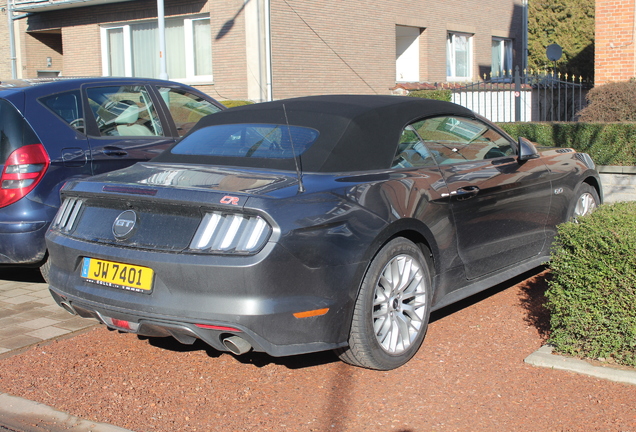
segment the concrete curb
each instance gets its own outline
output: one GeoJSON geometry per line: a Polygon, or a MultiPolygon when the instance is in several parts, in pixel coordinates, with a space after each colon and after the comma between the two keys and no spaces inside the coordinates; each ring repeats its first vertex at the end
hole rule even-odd
{"type": "Polygon", "coordinates": [[[527,357],[524,361],[529,364],[536,366],[570,371],[612,381],[636,385],[636,371],[622,370],[609,367],[595,366],[582,360],[558,355],[552,354],[553,346],[545,345],[527,357]]]}
{"type": "Polygon", "coordinates": [[[54,409],[46,405],[4,393],[0,393],[0,423],[15,428],[28,431],[58,431],[87,432],[132,432],[132,431],[103,423],[91,422],[54,409]]]}

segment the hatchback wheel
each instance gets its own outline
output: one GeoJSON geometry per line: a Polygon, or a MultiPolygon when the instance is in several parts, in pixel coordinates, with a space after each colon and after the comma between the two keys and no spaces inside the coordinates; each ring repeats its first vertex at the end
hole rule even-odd
{"type": "Polygon", "coordinates": [[[426,332],[430,313],[431,279],[429,263],[420,249],[413,243],[403,238],[398,238],[391,241],[381,249],[373,260],[362,283],[355,306],[349,340],[349,346],[339,352],[340,358],[347,363],[372,369],[389,370],[403,365],[418,351],[426,332]]]}

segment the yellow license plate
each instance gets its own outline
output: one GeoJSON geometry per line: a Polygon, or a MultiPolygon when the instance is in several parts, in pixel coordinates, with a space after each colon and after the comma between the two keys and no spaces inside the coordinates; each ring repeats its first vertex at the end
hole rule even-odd
{"type": "Polygon", "coordinates": [[[81,277],[90,282],[105,286],[137,292],[149,293],[152,289],[154,273],[152,269],[145,267],[120,263],[85,257],[81,269],[81,277]]]}

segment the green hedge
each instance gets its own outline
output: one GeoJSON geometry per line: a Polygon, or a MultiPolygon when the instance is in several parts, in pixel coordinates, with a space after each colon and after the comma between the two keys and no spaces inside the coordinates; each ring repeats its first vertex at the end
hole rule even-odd
{"type": "Polygon", "coordinates": [[[573,123],[498,123],[499,126],[515,138],[523,136],[543,146],[556,147],[570,147],[589,154],[598,165],[613,165],[632,166],[636,165],[636,123],[573,123]]]}
{"type": "Polygon", "coordinates": [[[219,102],[228,108],[252,104],[254,103],[250,101],[240,100],[224,100],[219,102]]]}
{"type": "Polygon", "coordinates": [[[546,292],[547,307],[551,314],[550,322],[551,330],[549,341],[560,352],[580,357],[611,359],[620,364],[636,366],[636,202],[624,202],[599,207],[593,214],[579,219],[579,223],[568,223],[560,225],[551,261],[552,279],[546,292]]]}
{"type": "Polygon", "coordinates": [[[438,90],[418,90],[410,91],[408,94],[409,97],[417,97],[421,98],[438,100],[450,102],[452,98],[452,91],[445,89],[438,90]]]}

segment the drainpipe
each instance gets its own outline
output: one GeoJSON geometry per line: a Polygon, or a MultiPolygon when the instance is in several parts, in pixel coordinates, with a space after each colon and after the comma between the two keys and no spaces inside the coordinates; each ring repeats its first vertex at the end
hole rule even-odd
{"type": "Polygon", "coordinates": [[[165,26],[164,0],[157,0],[158,20],[159,44],[159,63],[160,69],[159,74],[159,78],[165,80],[170,79],[167,72],[166,55],[165,26]]]}
{"type": "Polygon", "coordinates": [[[528,66],[528,0],[522,0],[522,47],[522,73],[526,74],[528,66]]]}
{"type": "Polygon", "coordinates": [[[267,101],[273,101],[272,78],[271,40],[271,7],[270,0],[265,0],[265,56],[266,78],[266,83],[267,101]]]}
{"type": "Polygon", "coordinates": [[[12,0],[7,0],[7,11],[9,34],[10,55],[11,67],[12,79],[17,79],[17,61],[16,54],[15,39],[13,17],[13,11],[12,0]]]}

